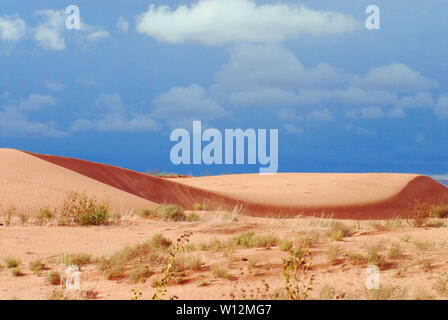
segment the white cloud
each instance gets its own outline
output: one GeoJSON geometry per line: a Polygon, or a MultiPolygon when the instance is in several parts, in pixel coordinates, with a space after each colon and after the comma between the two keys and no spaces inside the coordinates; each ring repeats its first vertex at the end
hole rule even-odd
{"type": "MultiPolygon", "coordinates": [[[[66,36],[68,33],[65,23],[67,16],[64,10],[44,9],[46,10],[38,10],[34,12],[34,15],[41,17],[43,19],[34,30],[34,37],[42,48],[49,50],[60,51],[66,49],[66,36]]],[[[109,33],[101,28],[92,26],[81,20],[80,29],[74,34],[81,42],[85,43],[86,41],[91,42],[111,37],[109,33]]]]}
{"type": "Polygon", "coordinates": [[[222,67],[216,75],[216,79],[219,84],[227,88],[232,89],[252,87],[273,87],[281,89],[304,88],[312,88],[317,87],[322,88],[331,87],[335,85],[341,86],[348,82],[351,76],[336,68],[325,63],[321,63],[313,68],[306,68],[296,56],[292,52],[285,48],[275,45],[239,45],[232,49],[230,55],[229,62],[222,67]]]}
{"type": "Polygon", "coordinates": [[[414,96],[408,96],[401,99],[396,105],[400,108],[431,108],[435,106],[435,103],[433,98],[431,94],[427,92],[421,92],[419,93],[418,93],[414,96]]]}
{"type": "Polygon", "coordinates": [[[440,120],[444,120],[448,119],[448,93],[445,93],[439,97],[438,102],[434,111],[434,112],[438,117],[440,120]]]}
{"type": "Polygon", "coordinates": [[[278,3],[257,5],[254,0],[200,0],[189,6],[182,5],[173,10],[166,6],[160,6],[150,5],[147,11],[139,16],[137,20],[137,32],[151,36],[159,41],[174,43],[195,42],[208,45],[217,45],[238,42],[244,42],[273,43],[282,41],[288,38],[295,38],[302,35],[337,35],[355,30],[361,25],[356,20],[349,16],[331,11],[321,11],[309,9],[303,5],[290,5],[278,3]]]}
{"type": "Polygon", "coordinates": [[[12,42],[16,42],[25,36],[27,30],[26,23],[21,19],[15,16],[3,15],[5,16],[0,16],[0,39],[5,41],[12,42]]]}
{"type": "Polygon", "coordinates": [[[405,117],[405,113],[403,109],[398,107],[396,108],[390,109],[388,112],[388,117],[391,118],[403,118],[405,117]]]}
{"type": "Polygon", "coordinates": [[[310,113],[308,116],[309,119],[320,121],[331,121],[335,119],[328,108],[326,108],[321,110],[316,110],[310,113]]]}
{"type": "Polygon", "coordinates": [[[119,18],[116,24],[117,29],[121,32],[126,33],[128,32],[130,25],[126,18],[122,18],[124,17],[119,17],[119,18]]]}
{"type": "Polygon", "coordinates": [[[47,81],[45,82],[45,86],[48,90],[55,91],[60,91],[64,89],[65,87],[65,85],[61,83],[51,82],[52,81],[47,81]]]}
{"type": "Polygon", "coordinates": [[[375,134],[371,131],[367,129],[350,124],[348,125],[343,126],[343,129],[350,130],[354,130],[357,134],[362,135],[371,135],[375,134]]]}
{"type": "Polygon", "coordinates": [[[231,115],[231,113],[223,108],[209,97],[205,89],[196,84],[194,84],[188,87],[177,87],[171,88],[168,92],[161,94],[154,99],[153,103],[155,107],[151,115],[157,119],[164,120],[171,127],[183,126],[187,123],[191,124],[191,120],[199,120],[208,121],[231,115]]]}
{"type": "Polygon", "coordinates": [[[357,109],[353,109],[348,111],[347,114],[349,117],[367,119],[375,119],[383,117],[383,112],[382,108],[376,107],[362,107],[364,108],[357,109]]]}
{"type": "Polygon", "coordinates": [[[38,42],[44,49],[57,51],[64,50],[66,47],[65,40],[63,34],[65,25],[66,16],[64,10],[57,10],[47,9],[45,10],[38,10],[33,14],[44,18],[44,21],[39,24],[35,29],[35,38],[38,42]]]}
{"type": "Polygon", "coordinates": [[[90,33],[86,36],[86,39],[90,41],[95,41],[103,39],[109,38],[110,36],[109,32],[102,30],[97,30],[99,31],[94,31],[90,33]]]}
{"type": "Polygon", "coordinates": [[[48,95],[32,94],[30,94],[28,98],[20,100],[19,107],[21,110],[36,111],[42,109],[43,107],[50,106],[56,106],[57,102],[57,99],[52,96],[48,95]]]}
{"type": "Polygon", "coordinates": [[[27,99],[21,99],[18,106],[7,106],[1,109],[0,110],[0,135],[5,136],[12,136],[32,138],[37,137],[66,137],[68,134],[60,130],[56,129],[54,122],[41,122],[28,119],[27,113],[31,111],[37,111],[48,106],[55,106],[57,102],[55,98],[47,95],[31,94],[27,99]]]}
{"type": "Polygon", "coordinates": [[[363,77],[357,80],[357,84],[364,87],[388,90],[400,90],[404,91],[411,90],[418,90],[427,89],[438,86],[437,81],[427,79],[418,72],[406,65],[401,63],[390,64],[390,65],[373,68],[363,77]]]}
{"type": "Polygon", "coordinates": [[[304,132],[302,128],[297,127],[296,125],[291,124],[287,124],[284,126],[286,131],[290,134],[302,134],[304,132]]]}
{"type": "Polygon", "coordinates": [[[98,115],[93,119],[78,119],[72,122],[70,130],[76,132],[95,130],[102,132],[136,132],[157,131],[161,129],[160,124],[155,121],[150,115],[131,112],[124,107],[122,103],[121,96],[117,93],[113,93],[109,94],[101,94],[95,101],[96,110],[95,115],[98,115]]]}

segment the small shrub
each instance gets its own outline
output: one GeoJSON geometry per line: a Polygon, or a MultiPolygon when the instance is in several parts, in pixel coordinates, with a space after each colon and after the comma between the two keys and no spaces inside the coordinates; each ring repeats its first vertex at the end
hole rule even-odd
{"type": "Polygon", "coordinates": [[[144,265],[137,265],[129,271],[129,275],[128,276],[131,281],[135,283],[141,282],[144,279],[152,274],[148,267],[144,265]]]}
{"type": "Polygon", "coordinates": [[[18,268],[13,268],[12,270],[11,268],[11,272],[12,276],[17,277],[23,276],[24,275],[20,269],[18,268]]]}
{"type": "Polygon", "coordinates": [[[232,278],[232,274],[231,274],[222,268],[218,266],[214,266],[212,269],[212,273],[215,278],[222,278],[230,280],[232,278]]]}
{"type": "Polygon", "coordinates": [[[160,218],[166,221],[185,221],[187,217],[186,216],[182,207],[174,204],[161,204],[161,205],[157,207],[157,213],[160,218]]]}
{"type": "Polygon", "coordinates": [[[288,299],[293,300],[303,300],[307,299],[309,294],[313,288],[312,284],[314,279],[313,276],[309,276],[308,272],[311,265],[311,256],[307,247],[299,247],[298,249],[292,248],[289,253],[289,257],[283,260],[283,274],[285,285],[285,289],[288,299]]]}
{"type": "Polygon", "coordinates": [[[59,272],[55,271],[51,271],[47,276],[46,280],[49,284],[54,285],[60,285],[61,283],[61,276],[59,272]]]}
{"type": "Polygon", "coordinates": [[[430,209],[430,216],[436,218],[445,219],[443,218],[448,218],[448,206],[446,205],[435,205],[437,206],[432,206],[430,209]]]}
{"type": "Polygon", "coordinates": [[[39,225],[44,225],[50,222],[55,218],[55,214],[48,208],[41,208],[38,215],[36,218],[36,223],[39,225]]]}
{"type": "Polygon", "coordinates": [[[97,200],[89,198],[85,193],[82,194],[74,192],[70,192],[67,196],[60,212],[59,219],[59,224],[76,225],[101,225],[105,224],[109,216],[109,203],[105,201],[103,202],[98,202],[97,200]]]}
{"type": "Polygon", "coordinates": [[[189,222],[193,222],[198,221],[200,220],[200,216],[193,212],[194,213],[190,213],[187,217],[186,220],[189,222]]]}
{"type": "Polygon", "coordinates": [[[41,276],[42,272],[46,269],[46,264],[39,260],[36,260],[29,263],[29,268],[35,275],[40,276],[41,276]]]}
{"type": "Polygon", "coordinates": [[[396,243],[392,245],[389,250],[387,256],[390,259],[399,259],[401,258],[403,254],[402,255],[402,250],[399,244],[397,243],[396,243]]]}
{"type": "Polygon", "coordinates": [[[28,222],[29,218],[29,216],[25,214],[20,214],[19,216],[21,225],[23,225],[28,222]]]}
{"type": "Polygon", "coordinates": [[[142,209],[138,211],[138,215],[141,217],[146,218],[158,218],[158,215],[156,211],[155,210],[147,209],[142,209]]]}
{"type": "Polygon", "coordinates": [[[348,259],[351,264],[354,265],[361,265],[366,263],[367,261],[367,260],[362,254],[358,253],[349,253],[348,255],[348,259]]]}
{"type": "Polygon", "coordinates": [[[410,212],[407,219],[409,224],[417,228],[424,227],[429,217],[430,217],[431,205],[429,201],[421,201],[417,199],[418,200],[414,200],[414,202],[410,204],[410,212]]]}
{"type": "Polygon", "coordinates": [[[15,206],[10,206],[7,210],[5,214],[5,216],[4,221],[5,225],[10,225],[12,221],[12,219],[16,216],[17,210],[15,206]]]}
{"type": "Polygon", "coordinates": [[[445,227],[445,225],[446,225],[444,220],[435,220],[433,221],[428,221],[430,222],[426,223],[426,227],[433,228],[438,228],[445,227]]]}
{"type": "Polygon", "coordinates": [[[202,211],[205,210],[205,206],[201,204],[197,203],[195,204],[194,205],[194,210],[198,211],[202,211]]]}
{"type": "Polygon", "coordinates": [[[21,260],[13,257],[8,257],[4,259],[5,266],[8,268],[16,268],[21,264],[21,260]]]}
{"type": "Polygon", "coordinates": [[[338,241],[340,241],[345,237],[350,237],[352,233],[350,228],[348,227],[344,224],[340,222],[332,222],[330,226],[330,228],[327,232],[327,236],[331,239],[338,241]]]}
{"type": "Polygon", "coordinates": [[[280,240],[279,246],[280,250],[284,251],[288,251],[291,250],[292,246],[292,242],[288,240],[282,240],[281,242],[280,240]]]}
{"type": "Polygon", "coordinates": [[[236,245],[241,245],[241,246],[246,248],[255,247],[271,247],[277,245],[279,241],[278,237],[277,237],[273,235],[269,235],[255,236],[255,233],[251,231],[240,234],[232,239],[236,245]]]}
{"type": "Polygon", "coordinates": [[[369,265],[373,265],[377,266],[380,270],[384,268],[387,264],[387,262],[385,258],[379,253],[377,248],[376,248],[373,247],[368,249],[367,257],[367,261],[369,265]]]}
{"type": "Polygon", "coordinates": [[[90,264],[92,262],[91,255],[89,254],[83,253],[80,253],[76,254],[61,254],[61,259],[60,257],[61,263],[62,263],[66,265],[72,265],[80,267],[90,264]]]}

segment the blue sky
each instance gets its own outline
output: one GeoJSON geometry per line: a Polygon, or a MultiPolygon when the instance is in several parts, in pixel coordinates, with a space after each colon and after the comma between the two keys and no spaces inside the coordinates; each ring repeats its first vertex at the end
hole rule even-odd
{"type": "Polygon", "coordinates": [[[83,1],[3,0],[0,4],[0,147],[60,155],[107,163],[141,171],[153,169],[199,175],[229,172],[258,172],[258,166],[225,166],[171,165],[169,155],[173,143],[168,140],[171,130],[178,127],[191,128],[191,120],[201,120],[204,126],[219,128],[279,128],[279,172],[411,172],[429,174],[448,173],[448,22],[446,18],[446,0],[413,1],[301,1],[204,0],[198,1],[117,1],[95,0],[83,1]],[[376,4],[381,10],[381,30],[367,30],[364,25],[366,6],[376,4]],[[66,30],[64,10],[69,4],[80,7],[81,30],[66,30]]]}

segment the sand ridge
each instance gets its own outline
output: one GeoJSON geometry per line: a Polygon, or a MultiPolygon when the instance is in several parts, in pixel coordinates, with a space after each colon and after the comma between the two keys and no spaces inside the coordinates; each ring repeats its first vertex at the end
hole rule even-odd
{"type": "MultiPolygon", "coordinates": [[[[345,219],[380,219],[406,215],[409,210],[409,203],[415,199],[430,199],[435,202],[445,201],[448,189],[429,177],[411,174],[377,173],[356,174],[302,173],[280,173],[272,175],[245,174],[175,179],[162,179],[138,172],[104,164],[57,156],[37,154],[27,152],[26,154],[96,181],[122,191],[127,195],[149,200],[150,204],[161,203],[176,203],[190,210],[195,203],[206,203],[210,210],[231,210],[236,206],[241,206],[243,214],[256,216],[289,217],[300,215],[322,215],[345,219]]],[[[50,179],[46,183],[50,185],[54,182],[50,179]]],[[[17,172],[23,170],[18,166],[17,172]]]]}

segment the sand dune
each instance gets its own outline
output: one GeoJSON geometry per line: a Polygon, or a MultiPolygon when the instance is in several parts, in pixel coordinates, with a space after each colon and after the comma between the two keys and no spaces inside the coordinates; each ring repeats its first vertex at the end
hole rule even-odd
{"type": "Polygon", "coordinates": [[[32,213],[36,213],[41,208],[49,206],[60,206],[69,191],[86,192],[89,196],[93,196],[100,200],[109,200],[113,210],[123,213],[130,208],[152,207],[157,205],[148,200],[123,191],[72,171],[56,165],[20,151],[7,149],[0,149],[0,199],[1,209],[5,210],[11,206],[15,206],[19,211],[32,213]]]}
{"type": "Polygon", "coordinates": [[[448,189],[429,177],[409,174],[392,174],[386,173],[352,174],[292,173],[283,173],[267,176],[248,174],[176,179],[161,179],[137,172],[108,165],[62,157],[29,153],[12,150],[0,150],[0,164],[1,202],[19,206],[26,199],[25,204],[32,207],[42,207],[45,203],[58,200],[67,191],[81,189],[98,197],[110,197],[114,206],[132,208],[151,207],[158,203],[176,203],[190,209],[196,203],[206,203],[210,210],[222,209],[231,210],[237,205],[242,206],[244,215],[292,217],[300,214],[309,215],[331,215],[336,218],[371,219],[387,218],[406,214],[413,199],[431,199],[435,202],[444,201],[448,189]]]}

